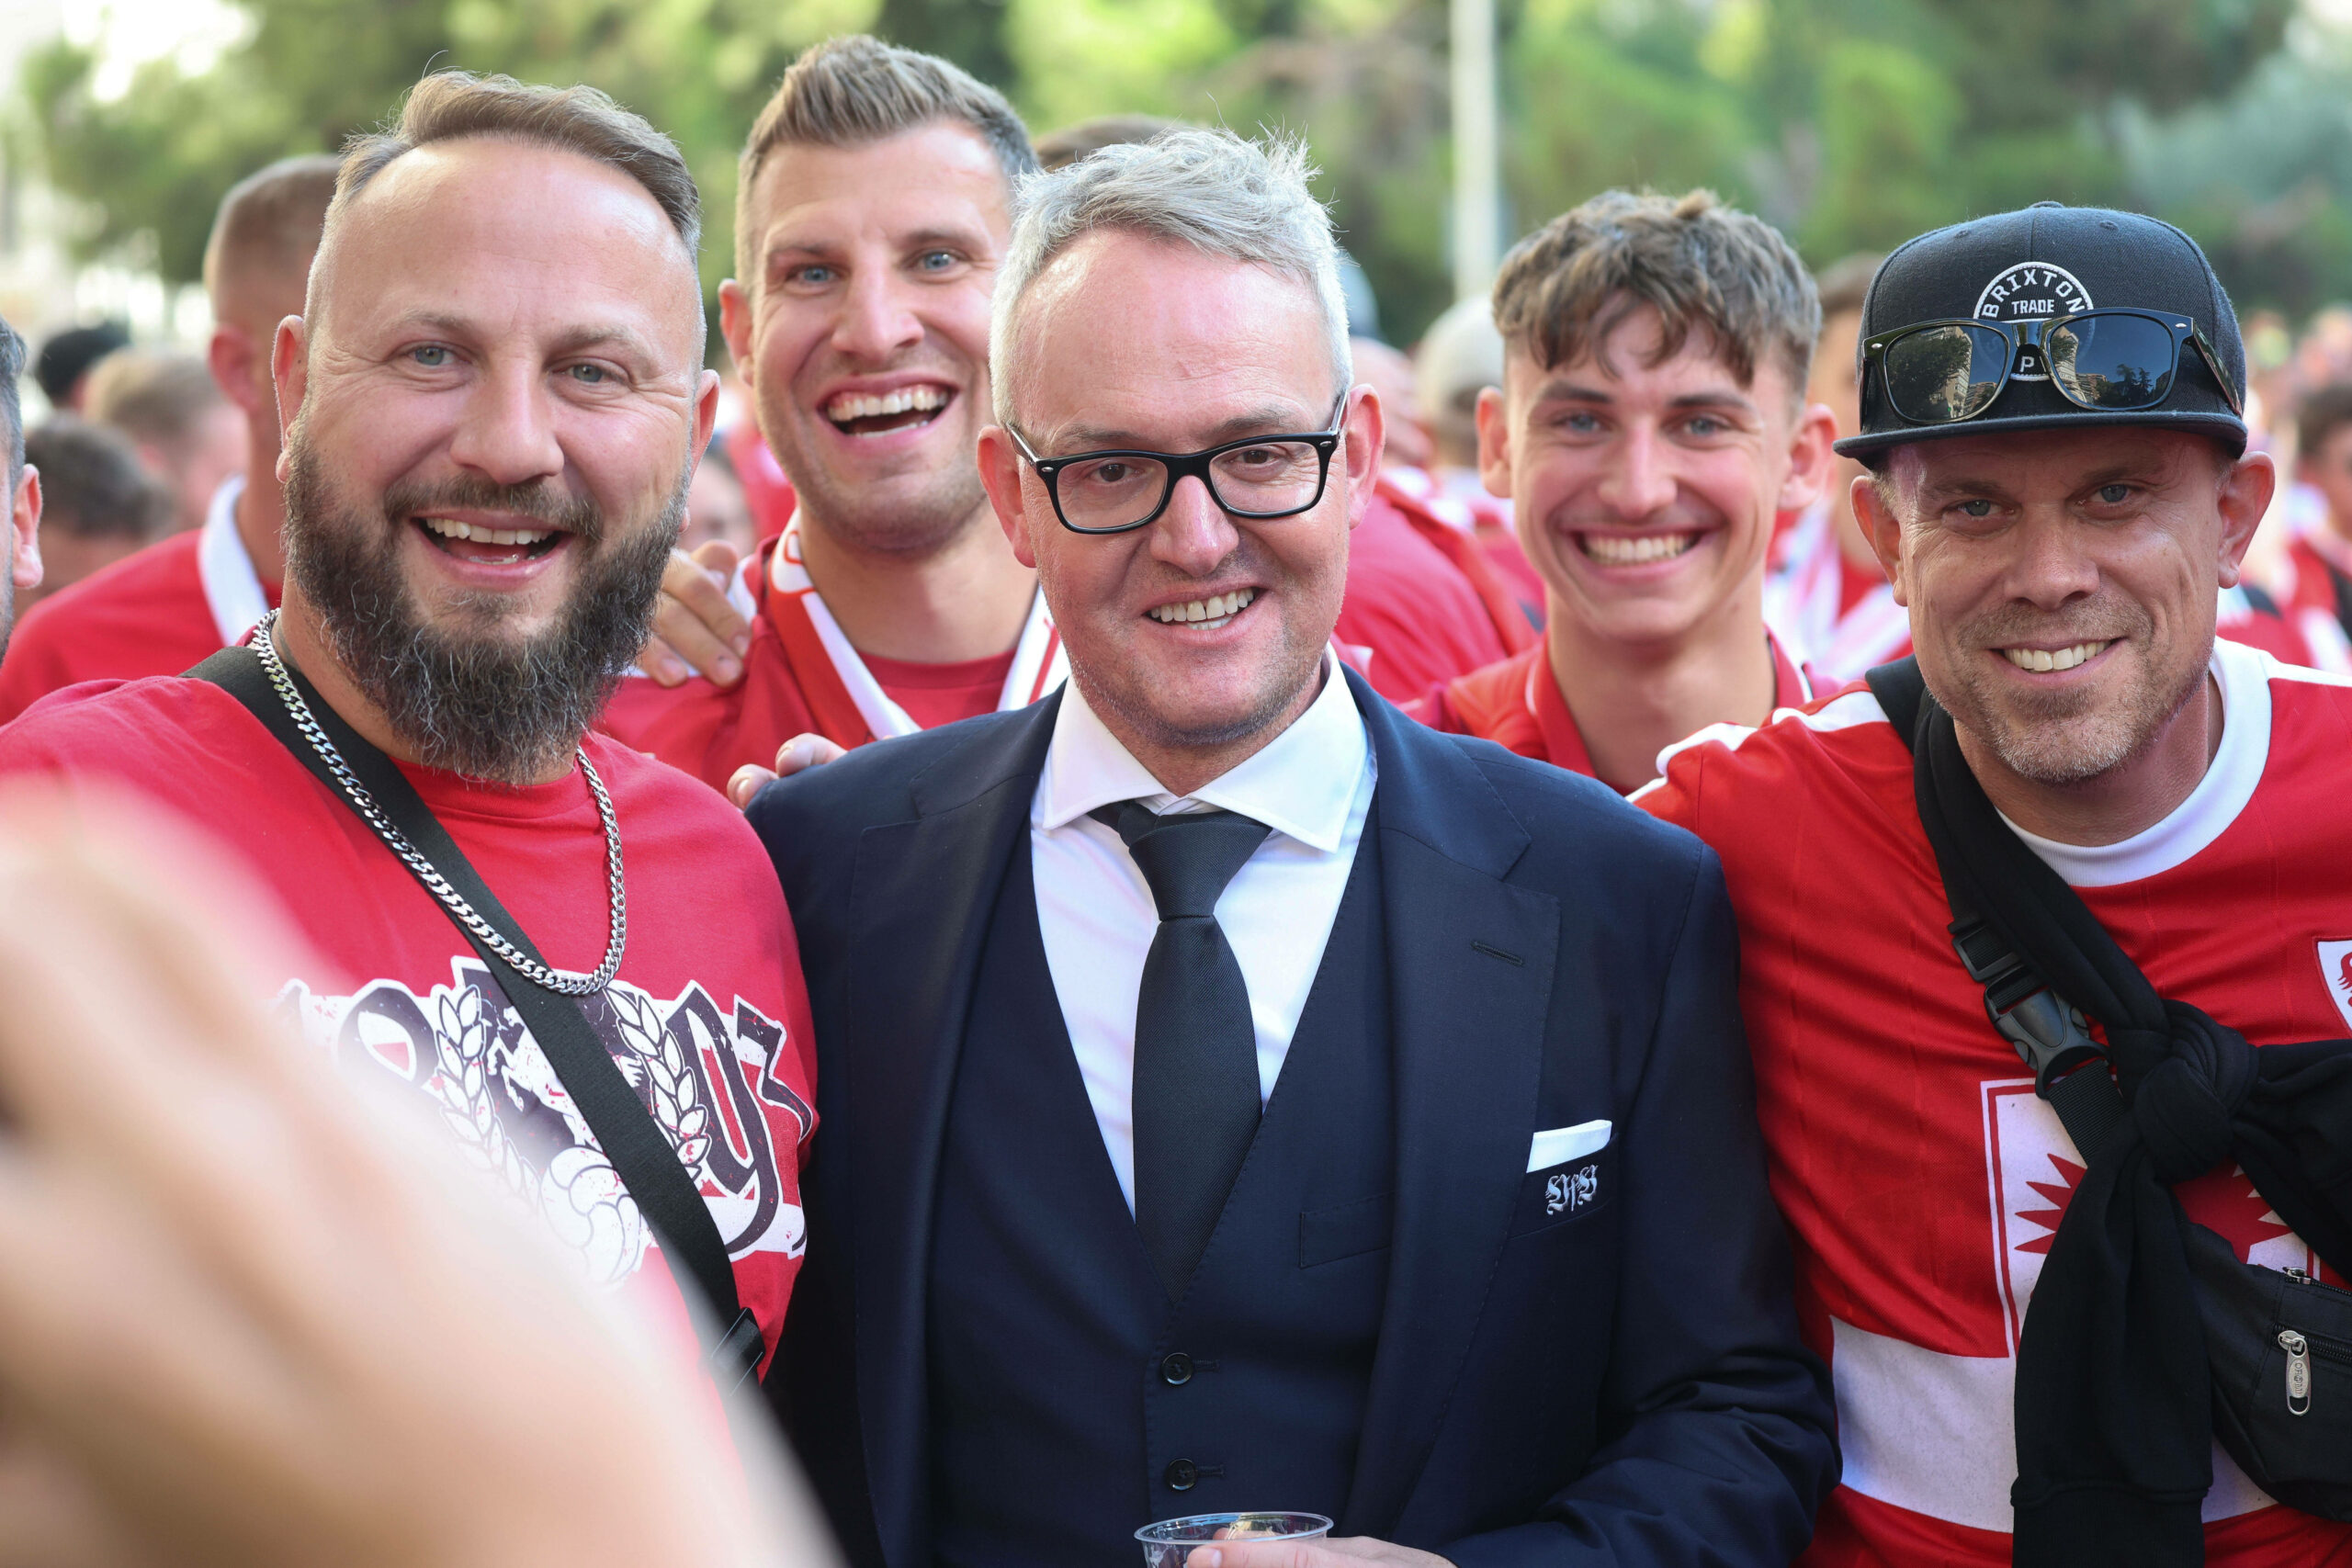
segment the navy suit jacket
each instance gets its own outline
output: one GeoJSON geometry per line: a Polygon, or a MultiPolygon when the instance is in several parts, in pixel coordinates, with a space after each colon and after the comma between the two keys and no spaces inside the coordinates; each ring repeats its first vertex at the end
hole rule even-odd
{"type": "MultiPolygon", "coordinates": [[[[1394,1044],[1396,1189],[1390,1275],[1351,1486],[1338,1529],[1438,1551],[1459,1564],[1783,1564],[1801,1550],[1838,1472],[1826,1369],[1798,1343],[1784,1232],[1768,1194],[1736,997],[1736,934],[1717,858],[1698,840],[1633,808],[1593,781],[1414,724],[1348,673],[1377,760],[1378,827],[1394,1044]],[[1614,1123],[1608,1148],[1577,1165],[1590,1190],[1572,1192],[1527,1169],[1534,1133],[1604,1118],[1614,1123]]],[[[813,1002],[820,1123],[802,1188],[809,1244],[769,1389],[853,1561],[863,1568],[926,1568],[931,1518],[925,1318],[934,1196],[947,1110],[988,916],[1011,856],[1029,851],[1028,819],[1060,700],[874,745],[765,788],[749,810],[790,902],[813,1002]]]]}

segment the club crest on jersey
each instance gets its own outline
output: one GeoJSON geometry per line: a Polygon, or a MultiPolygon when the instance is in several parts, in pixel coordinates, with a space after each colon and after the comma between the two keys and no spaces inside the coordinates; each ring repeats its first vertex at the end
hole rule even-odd
{"type": "MultiPolygon", "coordinates": [[[[1984,288],[1972,314],[1981,320],[2006,321],[2044,320],[2093,308],[2092,299],[2081,282],[2064,268],[2038,261],[2013,265],[1995,276],[1984,288]]],[[[2027,353],[2012,374],[2013,380],[2047,380],[2037,353],[2027,353]]]]}
{"type": "MultiPolygon", "coordinates": [[[[332,1051],[339,1063],[392,1073],[423,1093],[472,1158],[536,1205],[560,1239],[582,1252],[595,1280],[615,1284],[637,1272],[651,1237],[645,1220],[535,1041],[478,961],[452,959],[453,984],[419,995],[395,980],[373,980],[345,998],[316,994],[299,980],[288,984],[277,1003],[311,1043],[332,1051]]],[[[740,998],[726,1011],[697,984],[667,1002],[624,981],[582,1002],[582,1012],[695,1181],[733,1257],[765,1251],[797,1257],[805,1247],[805,1224],[788,1178],[798,1168],[797,1145],[813,1131],[814,1112],[781,1077],[787,1062],[786,1028],[740,998]]]]}
{"type": "Polygon", "coordinates": [[[2332,999],[2348,1029],[2352,1029],[2352,940],[2317,942],[2316,947],[2323,980],[2332,999]]]}
{"type": "MultiPolygon", "coordinates": [[[[1996,1279],[2013,1354],[2033,1289],[2064,1215],[2086,1173],[2086,1164],[2052,1106],[2036,1095],[2031,1078],[1986,1081],[1981,1085],[1996,1279]]],[[[2274,1269],[2300,1269],[2316,1275],[2320,1267],[2316,1257],[2271,1210],[2242,1169],[2227,1165],[2175,1187],[2188,1217],[2228,1239],[2243,1260],[2274,1269]]]]}

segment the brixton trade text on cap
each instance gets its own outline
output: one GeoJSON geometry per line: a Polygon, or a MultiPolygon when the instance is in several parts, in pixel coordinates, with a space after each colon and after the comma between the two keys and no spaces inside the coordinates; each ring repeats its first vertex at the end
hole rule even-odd
{"type": "MultiPolygon", "coordinates": [[[[2197,242],[2175,226],[2137,213],[2042,202],[2025,209],[1978,219],[1920,235],[1894,252],[1877,271],[1865,301],[1858,351],[1861,433],[1835,443],[1840,456],[1861,458],[1912,441],[2092,425],[2156,426],[2208,434],[2240,454],[2248,440],[2242,408],[2246,377],[2235,310],[2197,242]],[[1890,334],[1938,321],[1964,321],[2005,328],[2016,338],[1997,395],[1974,416],[1942,423],[1913,418],[1890,397],[1886,363],[1890,334]],[[2153,359],[2129,367],[2151,405],[2129,410],[2079,406],[2052,383],[2049,360],[2029,339],[2033,327],[2085,311],[2119,310],[2155,315],[2154,342],[2169,330],[2175,343],[2168,388],[2153,359]]],[[[1987,385],[1983,348],[1970,372],[1964,343],[1949,385],[1966,394],[1965,376],[1973,375],[1978,397],[1987,385]]],[[[2120,387],[2120,380],[2092,377],[2095,389],[2120,387]]],[[[2149,323],[2123,322],[2146,340],[2149,323]]]]}

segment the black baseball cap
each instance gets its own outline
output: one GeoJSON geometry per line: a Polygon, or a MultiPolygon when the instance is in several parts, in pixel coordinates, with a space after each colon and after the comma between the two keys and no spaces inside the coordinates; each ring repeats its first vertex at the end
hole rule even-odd
{"type": "MultiPolygon", "coordinates": [[[[2136,213],[2044,201],[2024,209],[1973,220],[1916,237],[1890,254],[1874,276],[1863,306],[1860,340],[1933,320],[2025,321],[2096,309],[2136,308],[2192,321],[2209,340],[2243,403],[2245,378],[2244,349],[2233,308],[2198,243],[2174,225],[2136,213]]],[[[1893,407],[1874,368],[1860,357],[1860,433],[1834,444],[1839,455],[1860,459],[1912,441],[2088,425],[2161,426],[2207,434],[2242,454],[2248,429],[2214,380],[2201,353],[2183,351],[2168,394],[2156,407],[2125,412],[2086,410],[2068,400],[2043,377],[2013,372],[1990,408],[1975,418],[1951,423],[1915,423],[1893,407]]]]}

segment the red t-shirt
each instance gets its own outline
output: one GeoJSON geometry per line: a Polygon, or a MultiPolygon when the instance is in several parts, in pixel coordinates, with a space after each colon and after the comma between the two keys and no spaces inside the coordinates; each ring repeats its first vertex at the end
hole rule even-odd
{"type": "MultiPolygon", "coordinates": [[[[85,682],[180,674],[220,649],[223,640],[197,562],[201,532],[188,530],[147,547],[32,606],[18,623],[0,667],[0,723],[6,723],[53,691],[85,682]]],[[[277,604],[277,590],[265,583],[268,604],[277,604]]]]}
{"type": "MultiPolygon", "coordinates": [[[[1981,991],[1952,952],[1941,882],[1914,806],[1912,758],[1864,685],[1757,728],[1708,730],[1668,753],[1664,777],[1636,802],[1698,834],[1722,855],[1741,933],[1741,993],[1773,1190],[1793,1235],[1800,1310],[1811,1345],[1832,1360],[1846,1472],[1803,1562],[1815,1568],[1894,1564],[2007,1568],[2014,1348],[2043,1256],[2084,1163],[2012,1049],[1986,1023],[1981,991]]],[[[2214,655],[2226,713],[2222,743],[2199,786],[2164,821],[2119,845],[2078,850],[2032,840],[2164,995],[2197,1005],[2261,1045],[2352,1033],[2352,907],[2343,877],[2352,825],[2342,781],[2352,745],[2352,684],[2223,642],[2214,655]]],[[[2272,1504],[2217,1450],[2205,1544],[2213,1568],[2304,1568],[2352,1562],[2352,1529],[2272,1504]]],[[[2273,1268],[2317,1266],[2233,1164],[2177,1188],[2189,1216],[2236,1240],[2243,1255],[2273,1268]]]]}
{"type": "Polygon", "coordinates": [[[2281,609],[2304,637],[2314,655],[2310,661],[2320,668],[2352,671],[2352,547],[2331,535],[2316,536],[2308,532],[2290,542],[2279,587],[2281,609]]]}
{"type": "MultiPolygon", "coordinates": [[[[35,775],[131,788],[212,834],[253,868],[310,943],[318,968],[286,976],[278,1002],[314,1044],[352,1073],[391,1074],[425,1097],[470,1154],[525,1196],[604,1285],[628,1288],[684,1339],[684,1304],[639,1215],[535,1043],[508,1011],[464,935],[380,840],[235,700],[206,682],[153,679],[58,694],[0,733],[0,776],[35,775]]],[[[807,999],[791,925],[768,858],[739,813],[695,781],[599,736],[587,750],[612,798],[624,840],[628,941],[616,981],[583,1007],[687,1162],[733,1255],[739,1293],[774,1348],[806,1241],[797,1179],[813,1124],[813,1055],[807,999]]],[[[594,803],[577,771],[550,784],[506,790],[430,769],[402,771],[551,964],[582,972],[600,964],[609,937],[605,841],[594,803]]]]}
{"type": "Polygon", "coordinates": [[[1380,488],[1407,507],[1409,516],[1417,506],[1427,517],[1467,536],[1480,547],[1486,564],[1529,626],[1540,629],[1545,614],[1547,592],[1519,544],[1511,502],[1488,494],[1471,474],[1451,470],[1452,483],[1429,470],[1408,465],[1388,465],[1380,469],[1380,488]]]}
{"type": "MultiPolygon", "coordinates": [[[[1545,649],[1540,644],[1505,660],[1431,690],[1423,701],[1408,705],[1407,711],[1439,730],[1491,739],[1518,754],[1589,776],[1595,775],[1589,751],[1551,667],[1545,649]]],[[[1806,672],[1792,663],[1769,632],[1766,638],[1775,671],[1774,708],[1797,707],[1812,700],[1815,691],[1806,672]]]]}
{"type": "Polygon", "coordinates": [[[1443,523],[1392,485],[1383,482],[1351,536],[1346,587],[1334,637],[1341,644],[1371,649],[1365,673],[1372,686],[1395,703],[1419,698],[1433,685],[1490,664],[1534,643],[1537,635],[1477,542],[1443,523]]]}
{"type": "Polygon", "coordinates": [[[883,691],[925,729],[996,711],[1013,660],[1013,649],[1001,654],[978,660],[944,663],[929,663],[887,659],[870,654],[861,656],[883,691]]]}
{"type": "MultiPolygon", "coordinates": [[[[780,545],[773,539],[761,548],[743,576],[753,607],[743,676],[723,690],[698,677],[669,689],[642,677],[625,679],[598,722],[604,731],[723,790],[734,773],[746,764],[772,767],[780,746],[801,733],[817,733],[848,749],[876,739],[808,617],[783,601],[771,578],[772,556],[780,545]]],[[[859,656],[882,690],[922,728],[996,710],[1020,649],[987,659],[935,666],[859,656]]],[[[1056,677],[1042,668],[1032,700],[1056,677]]]]}

